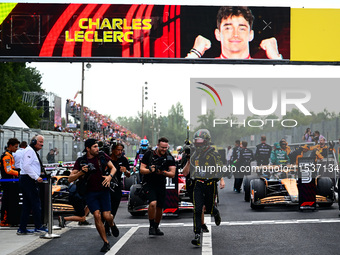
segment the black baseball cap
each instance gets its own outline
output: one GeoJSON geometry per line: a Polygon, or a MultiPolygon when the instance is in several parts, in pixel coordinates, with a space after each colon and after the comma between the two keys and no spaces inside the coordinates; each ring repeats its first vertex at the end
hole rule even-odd
{"type": "Polygon", "coordinates": [[[83,151],[83,152],[87,152],[86,148],[89,147],[87,148],[91,148],[93,145],[98,143],[96,139],[90,138],[91,139],[87,139],[85,142],[85,147],[83,151]]]}

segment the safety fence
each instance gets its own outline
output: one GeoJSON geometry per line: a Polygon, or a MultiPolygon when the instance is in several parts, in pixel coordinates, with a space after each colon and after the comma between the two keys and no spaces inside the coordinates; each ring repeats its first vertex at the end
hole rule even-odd
{"type": "Polygon", "coordinates": [[[339,118],[327,121],[323,121],[319,123],[312,123],[309,125],[303,125],[292,128],[277,129],[277,130],[269,132],[265,132],[252,135],[240,138],[244,141],[247,141],[249,146],[254,146],[260,143],[260,139],[261,135],[265,135],[267,139],[268,144],[272,145],[276,142],[279,142],[284,137],[289,144],[299,144],[305,142],[301,139],[305,133],[306,129],[309,128],[312,130],[312,134],[315,131],[319,131],[321,135],[325,136],[326,140],[333,141],[338,141],[340,137],[340,122],[339,118]]]}
{"type": "MultiPolygon", "coordinates": [[[[59,152],[54,154],[54,162],[56,163],[61,161],[64,162],[74,161],[81,156],[84,149],[84,142],[76,141],[73,140],[73,133],[58,132],[45,130],[35,129],[27,129],[11,127],[8,127],[0,125],[0,155],[4,152],[7,141],[11,138],[16,137],[20,142],[25,141],[29,144],[30,140],[36,135],[39,134],[44,136],[44,144],[43,149],[38,152],[43,164],[47,164],[47,155],[51,150],[56,148],[59,152]]],[[[127,138],[124,142],[125,146],[125,152],[126,156],[130,157],[134,157],[138,148],[138,141],[131,138],[127,138]]]]}

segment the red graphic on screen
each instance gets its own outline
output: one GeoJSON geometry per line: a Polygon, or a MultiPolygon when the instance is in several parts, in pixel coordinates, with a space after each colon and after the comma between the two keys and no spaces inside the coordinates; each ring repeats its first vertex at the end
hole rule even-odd
{"type": "MultiPolygon", "coordinates": [[[[62,42],[61,57],[76,57],[80,55],[82,57],[93,57],[93,47],[103,44],[103,42],[98,43],[94,38],[95,30],[99,28],[95,26],[80,27],[83,19],[95,21],[106,18],[112,20],[112,14],[107,10],[114,5],[106,4],[69,4],[57,20],[48,34],[41,48],[39,57],[51,57],[59,54],[55,53],[57,45],[62,42]],[[81,37],[74,36],[80,32],[81,32],[81,37]],[[81,51],[76,49],[80,47],[81,51]]],[[[135,57],[139,58],[144,57],[180,58],[180,6],[173,6],[168,5],[162,6],[163,10],[161,29],[162,33],[158,34],[150,39],[150,34],[152,30],[137,29],[133,30],[133,35],[128,39],[133,42],[125,41],[111,42],[121,47],[121,57],[135,57]]],[[[124,27],[122,30],[122,34],[129,32],[134,20],[143,20],[147,19],[153,21],[152,13],[154,9],[154,5],[131,5],[125,15],[124,20],[124,27]]]]}

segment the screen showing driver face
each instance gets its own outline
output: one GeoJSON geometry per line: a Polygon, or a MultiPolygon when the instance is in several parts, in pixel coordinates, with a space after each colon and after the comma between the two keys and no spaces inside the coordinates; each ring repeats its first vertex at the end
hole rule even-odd
{"type": "Polygon", "coordinates": [[[227,54],[227,50],[238,51],[239,47],[245,49],[251,58],[266,59],[281,56],[285,59],[290,59],[290,7],[241,7],[231,7],[223,13],[220,6],[145,5],[99,4],[64,4],[0,3],[1,13],[0,19],[2,34],[0,56],[53,57],[63,57],[67,58],[80,57],[105,58],[180,58],[184,59],[193,47],[198,34],[205,38],[202,42],[209,41],[212,46],[208,49],[202,50],[199,46],[195,46],[202,58],[219,58],[223,56],[236,59],[237,54],[227,54]],[[233,21],[237,19],[242,21],[240,26],[233,21]],[[231,15],[228,19],[222,15],[231,15]],[[221,22],[222,26],[217,27],[221,22]]]}

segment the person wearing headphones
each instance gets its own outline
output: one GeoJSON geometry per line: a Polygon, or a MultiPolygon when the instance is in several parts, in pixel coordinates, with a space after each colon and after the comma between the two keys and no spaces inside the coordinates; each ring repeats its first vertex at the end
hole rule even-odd
{"type": "Polygon", "coordinates": [[[21,165],[21,169],[19,181],[19,185],[21,189],[23,196],[23,203],[20,224],[19,228],[16,233],[19,235],[24,235],[28,234],[48,232],[48,229],[42,224],[41,215],[41,204],[39,191],[39,187],[38,183],[42,183],[43,179],[40,176],[42,172],[42,163],[40,158],[37,152],[42,149],[44,142],[44,137],[41,135],[36,135],[31,141],[30,145],[26,147],[24,151],[22,160],[21,165]],[[28,217],[32,210],[35,228],[34,230],[27,229],[28,217]]]}

